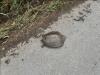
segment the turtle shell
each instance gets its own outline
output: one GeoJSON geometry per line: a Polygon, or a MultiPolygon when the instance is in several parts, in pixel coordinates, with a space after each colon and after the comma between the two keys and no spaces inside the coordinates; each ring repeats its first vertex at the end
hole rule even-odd
{"type": "Polygon", "coordinates": [[[42,37],[42,40],[41,40],[43,44],[43,46],[49,47],[52,48],[57,48],[62,47],[65,41],[66,37],[59,32],[57,31],[53,31],[51,32],[50,32],[46,34],[45,33],[42,37]]]}

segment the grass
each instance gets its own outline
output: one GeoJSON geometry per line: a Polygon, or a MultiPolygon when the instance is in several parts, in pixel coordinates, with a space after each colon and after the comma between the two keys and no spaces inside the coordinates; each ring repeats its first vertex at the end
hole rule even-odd
{"type": "Polygon", "coordinates": [[[0,3],[0,12],[8,13],[12,11],[15,11],[16,15],[19,11],[21,10],[19,10],[22,5],[24,1],[25,0],[1,0],[0,3]]]}
{"type": "Polygon", "coordinates": [[[47,7],[47,11],[50,12],[54,11],[58,8],[59,8],[64,4],[63,0],[55,0],[51,2],[47,7]]]}
{"type": "MultiPolygon", "coordinates": [[[[0,39],[2,39],[10,36],[7,34],[12,30],[19,30],[23,28],[24,26],[29,25],[29,23],[33,22],[38,19],[39,19],[39,17],[44,13],[42,12],[48,13],[52,12],[63,6],[64,2],[63,4],[63,1],[59,0],[54,0],[49,3],[44,3],[41,5],[35,6],[37,7],[30,7],[32,8],[28,9],[27,10],[23,15],[19,15],[15,18],[17,19],[12,20],[14,21],[8,25],[4,27],[0,28],[0,39]]],[[[12,0],[12,9],[16,9],[17,13],[18,12],[20,11],[19,7],[20,8],[23,1],[24,0],[12,0]]]]}
{"type": "Polygon", "coordinates": [[[0,39],[5,39],[5,38],[10,36],[6,35],[8,34],[8,30],[10,30],[5,28],[0,28],[0,39]]]}

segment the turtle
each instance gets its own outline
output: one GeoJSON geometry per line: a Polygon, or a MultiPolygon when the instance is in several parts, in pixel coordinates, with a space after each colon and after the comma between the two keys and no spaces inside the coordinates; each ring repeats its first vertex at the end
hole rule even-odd
{"type": "Polygon", "coordinates": [[[45,46],[51,48],[59,48],[63,46],[66,39],[66,36],[65,36],[59,32],[57,31],[52,31],[48,33],[47,33],[43,35],[42,34],[42,38],[41,42],[43,43],[42,48],[45,46]]]}

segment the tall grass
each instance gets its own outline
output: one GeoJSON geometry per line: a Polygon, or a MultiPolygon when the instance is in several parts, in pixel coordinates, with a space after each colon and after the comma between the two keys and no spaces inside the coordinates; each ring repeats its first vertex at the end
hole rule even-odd
{"type": "MultiPolygon", "coordinates": [[[[15,18],[17,19],[14,19],[13,23],[9,25],[7,25],[7,27],[0,28],[0,39],[3,38],[7,37],[9,32],[9,31],[13,29],[13,30],[17,30],[21,29],[25,26],[29,24],[28,23],[32,22],[39,18],[42,14],[40,13],[44,13],[45,11],[45,13],[52,12],[59,8],[63,5],[63,1],[61,0],[52,0],[51,2],[40,4],[42,5],[38,5],[29,9],[27,7],[27,11],[24,13],[22,14],[24,15],[19,15],[15,18]]],[[[30,2],[27,2],[25,3],[24,0],[8,0],[12,2],[10,2],[11,8],[10,6],[10,11],[14,11],[15,13],[19,14],[20,9],[24,7],[21,6],[28,5],[26,4],[29,3],[30,2]],[[25,4],[23,4],[24,2],[25,4]]],[[[1,8],[5,5],[1,5],[0,11],[1,9],[1,8]]],[[[30,7],[30,4],[28,4],[29,5],[30,7]]],[[[2,0],[1,2],[3,2],[2,0]]]]}

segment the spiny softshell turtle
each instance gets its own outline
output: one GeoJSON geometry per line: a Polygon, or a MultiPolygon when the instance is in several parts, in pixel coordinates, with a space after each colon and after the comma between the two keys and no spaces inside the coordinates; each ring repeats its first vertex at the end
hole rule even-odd
{"type": "Polygon", "coordinates": [[[59,48],[63,46],[65,41],[66,37],[59,32],[57,31],[51,31],[53,32],[48,32],[50,33],[45,34],[42,36],[42,40],[41,40],[43,44],[42,47],[47,46],[45,47],[54,48],[59,48]]]}

